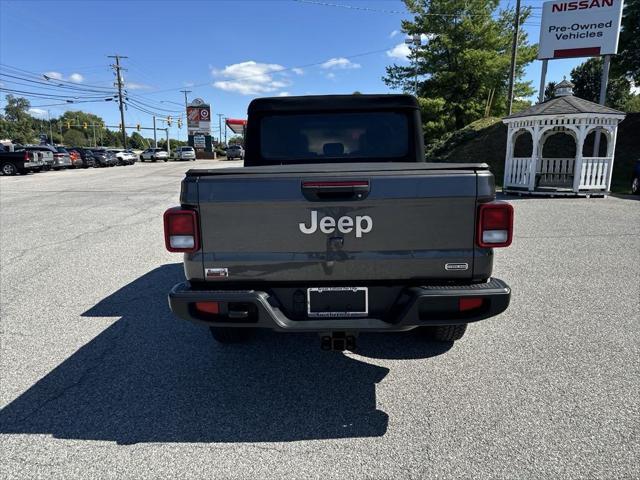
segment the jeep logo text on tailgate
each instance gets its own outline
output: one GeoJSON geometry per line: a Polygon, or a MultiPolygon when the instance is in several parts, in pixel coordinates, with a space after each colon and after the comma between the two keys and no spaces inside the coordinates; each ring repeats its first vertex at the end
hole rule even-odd
{"type": "Polygon", "coordinates": [[[355,230],[355,236],[360,239],[364,233],[368,233],[372,230],[373,224],[371,217],[367,216],[356,216],[355,220],[348,216],[343,216],[337,219],[329,216],[324,216],[318,222],[318,212],[312,209],[311,214],[310,226],[306,226],[304,222],[299,224],[300,231],[305,234],[314,234],[319,228],[322,233],[329,234],[337,230],[342,233],[349,233],[355,230]]]}

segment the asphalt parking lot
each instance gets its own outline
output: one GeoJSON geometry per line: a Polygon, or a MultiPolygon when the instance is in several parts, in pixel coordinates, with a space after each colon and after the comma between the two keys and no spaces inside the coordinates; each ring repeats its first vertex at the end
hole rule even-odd
{"type": "MultiPolygon", "coordinates": [[[[246,345],[216,346],[206,329],[174,319],[167,308],[166,293],[182,276],[180,255],[165,252],[162,234],[162,212],[177,202],[181,175],[194,164],[169,162],[99,170],[71,171],[0,178],[1,357],[0,362],[0,478],[13,478],[341,478],[640,478],[640,201],[630,198],[584,199],[512,199],[517,214],[513,247],[497,252],[495,274],[513,288],[512,306],[503,314],[470,327],[465,337],[450,348],[411,334],[362,334],[357,355],[321,352],[317,336],[261,333],[246,345]]],[[[240,162],[201,161],[197,165],[222,167],[240,162]]]]}

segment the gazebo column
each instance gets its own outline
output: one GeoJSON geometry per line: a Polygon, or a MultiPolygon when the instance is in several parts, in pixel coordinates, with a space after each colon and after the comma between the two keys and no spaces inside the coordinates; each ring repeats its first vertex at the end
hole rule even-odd
{"type": "Polygon", "coordinates": [[[532,138],[532,149],[531,158],[529,166],[528,191],[530,192],[534,191],[535,187],[536,170],[538,161],[538,152],[540,147],[539,144],[540,139],[539,139],[541,128],[539,125],[534,125],[532,132],[531,130],[532,138]]]}
{"type": "Polygon", "coordinates": [[[607,178],[606,191],[610,193],[611,187],[612,176],[613,170],[614,160],[616,140],[617,136],[617,124],[610,132],[609,138],[607,138],[607,157],[609,157],[609,169],[607,173],[607,178]]]}
{"type": "Polygon", "coordinates": [[[581,182],[582,177],[583,163],[583,155],[582,155],[584,143],[586,136],[587,126],[583,125],[578,125],[578,133],[576,141],[576,155],[574,165],[574,171],[573,186],[572,190],[576,193],[578,193],[581,182]]]}
{"type": "Polygon", "coordinates": [[[512,143],[513,129],[510,123],[508,126],[507,141],[505,157],[505,165],[503,183],[503,189],[508,186],[511,177],[511,173],[513,168],[513,141],[512,143]]]}

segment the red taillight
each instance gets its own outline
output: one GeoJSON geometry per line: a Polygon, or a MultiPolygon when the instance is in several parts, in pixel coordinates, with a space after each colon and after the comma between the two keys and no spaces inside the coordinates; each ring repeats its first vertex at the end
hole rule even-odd
{"type": "Polygon", "coordinates": [[[195,307],[198,312],[208,314],[218,314],[220,309],[219,308],[219,302],[207,301],[205,302],[196,302],[195,307]]]}
{"type": "Polygon", "coordinates": [[[472,310],[479,308],[483,305],[483,298],[479,297],[461,297],[459,300],[459,311],[462,312],[472,310]]]}
{"type": "Polygon", "coordinates": [[[199,249],[199,241],[197,213],[192,210],[185,210],[178,207],[167,209],[164,214],[164,223],[165,245],[168,251],[173,252],[193,253],[199,249]]]}
{"type": "Polygon", "coordinates": [[[477,244],[481,247],[486,248],[507,247],[512,243],[513,224],[513,208],[509,203],[497,201],[480,205],[478,212],[477,244]]]}
{"type": "Polygon", "coordinates": [[[24,154],[24,161],[27,162],[29,161],[29,152],[25,151],[24,154]]]}

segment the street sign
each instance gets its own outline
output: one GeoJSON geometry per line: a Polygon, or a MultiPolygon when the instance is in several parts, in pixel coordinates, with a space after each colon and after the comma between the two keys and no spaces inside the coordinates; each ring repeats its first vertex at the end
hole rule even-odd
{"type": "Polygon", "coordinates": [[[193,137],[194,143],[194,148],[199,149],[205,149],[206,147],[206,139],[204,135],[196,135],[193,137]]]}
{"type": "Polygon", "coordinates": [[[623,5],[623,0],[585,0],[573,1],[555,0],[543,3],[543,7],[539,46],[538,59],[547,59],[581,57],[607,55],[617,53],[618,41],[623,5]]]}
{"type": "Polygon", "coordinates": [[[210,105],[205,103],[202,99],[198,98],[192,101],[187,107],[187,125],[189,134],[193,134],[200,133],[208,135],[210,133],[211,117],[210,105]]]}

